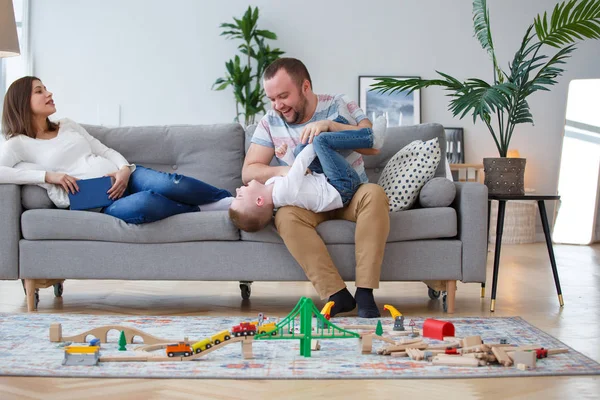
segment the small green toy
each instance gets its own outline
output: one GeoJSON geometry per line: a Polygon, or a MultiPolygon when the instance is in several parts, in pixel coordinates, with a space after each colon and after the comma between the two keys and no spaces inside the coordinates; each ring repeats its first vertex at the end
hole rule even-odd
{"type": "Polygon", "coordinates": [[[126,348],[127,342],[124,331],[121,331],[121,332],[118,344],[119,344],[119,351],[124,351],[128,350],[126,348]]]}

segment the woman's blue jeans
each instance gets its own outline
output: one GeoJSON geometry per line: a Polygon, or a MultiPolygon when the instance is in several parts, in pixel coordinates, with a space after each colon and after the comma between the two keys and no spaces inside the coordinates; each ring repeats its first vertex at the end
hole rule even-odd
{"type": "MultiPolygon", "coordinates": [[[[309,168],[312,172],[324,174],[332,186],[340,193],[344,207],[349,203],[358,189],[362,182],[358,174],[345,158],[345,157],[336,150],[350,150],[364,148],[371,148],[373,144],[373,136],[371,128],[364,128],[357,130],[351,130],[336,132],[323,132],[313,138],[313,144],[317,158],[310,164],[309,168]]],[[[295,157],[307,144],[300,144],[294,150],[295,157]]],[[[348,123],[343,117],[339,117],[334,121],[342,123],[348,123]]]]}
{"type": "Polygon", "coordinates": [[[135,224],[149,223],[182,213],[199,211],[199,205],[211,203],[232,196],[229,191],[215,187],[196,179],[182,175],[162,172],[141,166],[137,166],[136,170],[131,174],[125,195],[101,211],[106,214],[123,220],[128,223],[135,224]]]}

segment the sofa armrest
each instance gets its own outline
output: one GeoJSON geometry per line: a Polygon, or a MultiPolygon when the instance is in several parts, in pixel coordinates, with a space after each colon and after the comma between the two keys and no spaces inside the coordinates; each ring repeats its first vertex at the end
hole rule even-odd
{"type": "Polygon", "coordinates": [[[488,192],[487,187],[483,184],[471,182],[455,182],[456,190],[456,196],[452,206],[457,210],[458,236],[462,243],[462,282],[485,282],[486,276],[487,254],[487,214],[488,200],[487,196],[488,192]]]}
{"type": "Polygon", "coordinates": [[[21,186],[12,184],[0,184],[0,219],[1,223],[0,234],[0,279],[18,279],[19,267],[19,241],[21,237],[20,223],[20,219],[22,211],[21,202],[21,186]]]}

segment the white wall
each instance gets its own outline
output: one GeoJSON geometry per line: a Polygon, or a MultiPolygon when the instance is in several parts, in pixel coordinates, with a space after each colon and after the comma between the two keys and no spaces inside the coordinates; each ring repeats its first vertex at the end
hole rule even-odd
{"type": "MultiPolygon", "coordinates": [[[[235,114],[232,92],[212,92],[211,84],[224,74],[224,62],[235,54],[237,43],[220,38],[219,24],[242,15],[248,5],[246,1],[142,0],[115,0],[87,1],[65,0],[35,1],[31,5],[31,44],[35,72],[55,94],[59,116],[68,116],[81,122],[129,125],[230,122],[235,114]]],[[[359,75],[415,75],[433,79],[436,69],[460,78],[479,77],[489,81],[492,73],[489,59],[473,36],[471,0],[374,0],[370,2],[342,0],[290,2],[259,0],[251,4],[260,8],[259,26],[278,33],[276,45],[286,51],[286,55],[303,59],[311,73],[316,93],[343,92],[357,98],[359,75]]],[[[536,125],[519,125],[511,143],[527,161],[526,185],[540,193],[556,193],[568,84],[571,78],[600,78],[600,40],[582,43],[567,65],[567,71],[550,93],[537,92],[530,101],[536,125]]],[[[556,0],[489,0],[493,39],[501,65],[505,68],[518,47],[527,27],[538,13],[553,10],[556,0]]],[[[427,89],[422,94],[422,121],[465,127],[466,162],[480,162],[484,156],[498,156],[493,141],[482,124],[473,125],[471,119],[456,120],[447,109],[448,101],[440,89],[427,89]]]]}

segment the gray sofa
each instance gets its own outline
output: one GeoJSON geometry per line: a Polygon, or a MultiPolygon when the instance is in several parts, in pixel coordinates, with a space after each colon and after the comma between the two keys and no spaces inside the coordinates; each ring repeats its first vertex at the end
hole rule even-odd
{"type": "MultiPolygon", "coordinates": [[[[29,290],[28,307],[30,311],[36,308],[33,289],[68,279],[179,280],[224,281],[304,281],[306,277],[286,248],[273,225],[257,233],[240,232],[231,223],[226,212],[203,212],[179,215],[150,224],[132,225],[101,213],[55,209],[43,189],[35,186],[0,185],[0,219],[2,223],[0,234],[0,279],[24,279],[29,290]]],[[[455,183],[457,194],[451,207],[419,208],[390,214],[391,227],[381,273],[381,281],[408,281],[441,280],[448,283],[448,311],[453,311],[455,280],[484,283],[486,276],[486,259],[487,189],[478,183],[455,183]]],[[[108,146],[120,152],[131,162],[164,171],[186,174],[231,191],[241,184],[241,168],[253,129],[246,132],[237,124],[218,125],[108,128],[96,126],[85,126],[88,131],[108,146]]],[[[437,136],[445,154],[445,139],[443,127],[437,124],[425,124],[412,127],[390,128],[381,154],[365,158],[368,177],[375,183],[390,156],[414,139],[428,140],[437,136]]],[[[354,223],[346,221],[328,221],[317,228],[344,280],[354,280],[354,223]]],[[[241,285],[243,298],[250,296],[249,287],[245,283],[241,285]]],[[[445,176],[445,167],[441,162],[435,176],[445,176]]]]}

